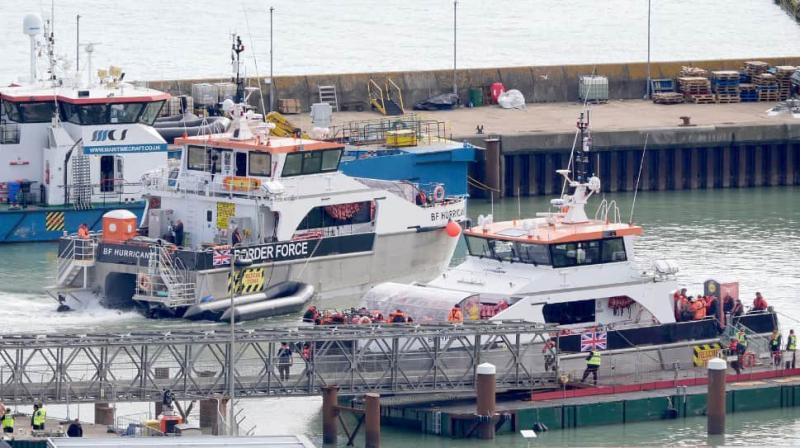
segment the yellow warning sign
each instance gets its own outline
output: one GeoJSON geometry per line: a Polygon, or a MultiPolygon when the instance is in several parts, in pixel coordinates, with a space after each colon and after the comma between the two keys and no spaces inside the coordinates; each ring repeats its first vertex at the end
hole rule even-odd
{"type": "Polygon", "coordinates": [[[716,357],[721,349],[720,343],[713,343],[711,344],[705,344],[697,345],[693,347],[693,361],[695,366],[700,367],[705,367],[710,359],[716,357]]]}
{"type": "Polygon", "coordinates": [[[227,229],[229,225],[230,219],[235,216],[235,204],[233,203],[217,202],[217,229],[227,229]]]}
{"type": "MultiPolygon", "coordinates": [[[[249,268],[236,273],[236,289],[238,293],[245,294],[255,293],[264,289],[265,280],[264,273],[264,268],[249,268]]],[[[231,283],[230,274],[228,274],[228,292],[231,293],[231,283]]]]}

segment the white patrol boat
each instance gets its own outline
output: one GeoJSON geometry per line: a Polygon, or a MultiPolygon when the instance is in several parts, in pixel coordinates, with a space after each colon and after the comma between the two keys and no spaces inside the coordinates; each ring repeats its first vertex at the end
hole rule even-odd
{"type": "MultiPolygon", "coordinates": [[[[582,147],[575,156],[574,170],[567,169],[557,170],[571,192],[551,201],[554,212],[538,213],[535,218],[494,222],[491,216],[480,216],[476,226],[463,230],[468,253],[463,263],[449,269],[428,283],[407,285],[392,283],[379,285],[364,296],[364,307],[386,313],[400,308],[418,322],[446,320],[451,309],[458,303],[464,320],[521,320],[558,325],[561,332],[559,344],[562,351],[582,351],[588,347],[615,349],[647,344],[664,344],[683,340],[716,338],[726,322],[722,307],[717,306],[718,314],[699,320],[677,323],[673,293],[680,288],[675,276],[678,271],[677,263],[667,260],[656,260],[650,272],[642,272],[635,262],[635,240],[643,234],[642,226],[621,221],[616,202],[603,200],[591,219],[584,210],[592,195],[600,191],[600,178],[586,175],[589,161],[588,123],[582,114],[579,124],[582,147]]],[[[767,334],[777,327],[777,317],[772,311],[747,314],[728,322],[744,325],[756,333],[767,334]]],[[[738,284],[727,285],[711,280],[705,282],[705,295],[715,297],[719,305],[728,296],[738,299],[738,284]]]]}
{"type": "Polygon", "coordinates": [[[97,229],[104,213],[121,205],[140,216],[144,209],[140,179],[145,172],[167,161],[167,144],[152,127],[169,95],[123,82],[124,74],[120,68],[100,69],[96,79],[90,68],[87,82],[77,73],[62,76],[67,70],[60,70],[54,55],[52,33],[44,32],[47,38],[45,48],[39,40],[43,25],[37,16],[26,16],[23,29],[31,38],[31,71],[29,79],[24,83],[0,88],[0,242],[57,240],[65,231],[76,231],[81,223],[97,229]],[[37,75],[37,55],[43,48],[49,57],[49,67],[42,76],[37,75]]]}
{"type": "Polygon", "coordinates": [[[104,219],[104,232],[84,238],[74,234],[61,239],[57,284],[53,291],[67,300],[91,301],[94,293],[110,306],[140,304],[151,314],[228,320],[235,311],[238,321],[300,309],[310,296],[307,284],[322,298],[359,294],[381,281],[431,279],[448,267],[465,214],[466,198],[459,196],[439,197],[421,202],[417,187],[410,183],[349,177],[337,171],[344,146],[339,143],[269,136],[269,125],[230,101],[224,107],[235,118],[228,133],[176,139],[182,147],[180,164],[157,169],[142,177],[148,209],[138,231],[134,217],[113,212],[104,219]],[[231,293],[236,297],[236,311],[229,309],[231,293]]]}

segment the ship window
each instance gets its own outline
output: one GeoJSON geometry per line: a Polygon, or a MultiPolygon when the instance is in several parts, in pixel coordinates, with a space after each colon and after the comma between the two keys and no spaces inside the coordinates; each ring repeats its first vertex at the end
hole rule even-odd
{"type": "Polygon", "coordinates": [[[321,171],[322,163],[322,153],[318,151],[312,152],[306,152],[302,153],[303,157],[303,161],[302,174],[310,174],[317,173],[321,171]]]}
{"type": "Polygon", "coordinates": [[[135,123],[144,105],[141,103],[120,103],[116,104],[110,104],[110,123],[114,124],[117,123],[135,123]]]}
{"type": "Polygon", "coordinates": [[[524,263],[528,263],[536,265],[550,265],[550,255],[548,246],[540,244],[517,243],[517,248],[519,260],[524,263]]]}
{"type": "Polygon", "coordinates": [[[602,240],[602,262],[605,263],[623,261],[627,260],[623,238],[611,238],[602,240]]]}
{"type": "Polygon", "coordinates": [[[165,102],[166,101],[158,101],[147,103],[138,121],[149,126],[152,126],[159,114],[165,102]]]}
{"type": "Polygon", "coordinates": [[[492,248],[495,258],[501,261],[516,261],[516,256],[514,248],[514,243],[510,241],[500,240],[489,240],[489,246],[492,248]]]}
{"type": "Polygon", "coordinates": [[[81,123],[85,125],[91,125],[108,124],[108,110],[109,108],[107,104],[91,104],[89,105],[83,105],[79,107],[79,114],[81,123]]]}
{"type": "Polygon", "coordinates": [[[590,323],[595,321],[595,299],[585,300],[546,304],[542,307],[542,312],[546,323],[554,323],[564,325],[586,323],[590,323]]]}
{"type": "Polygon", "coordinates": [[[250,152],[249,157],[249,174],[252,176],[271,176],[271,154],[267,153],[250,152]]]}
{"type": "Polygon", "coordinates": [[[303,162],[301,153],[294,153],[290,154],[287,154],[284,165],[283,169],[282,176],[292,176],[296,175],[301,174],[302,170],[302,162],[303,162]]]}
{"type": "Polygon", "coordinates": [[[491,248],[489,247],[489,243],[488,239],[484,238],[475,237],[469,236],[465,237],[467,244],[468,250],[470,255],[478,257],[491,257],[493,256],[491,248]]]}
{"type": "Polygon", "coordinates": [[[298,226],[296,230],[305,230],[368,223],[372,221],[373,214],[370,200],[361,202],[350,203],[316,207],[310,210],[298,226]]]}
{"type": "Polygon", "coordinates": [[[322,152],[322,164],[321,169],[323,172],[332,171],[337,171],[341,154],[341,150],[336,150],[328,150],[322,152]]]}
{"type": "Polygon", "coordinates": [[[189,146],[187,154],[187,169],[201,171],[207,171],[206,156],[207,152],[205,147],[195,146],[189,146]]]}
{"type": "Polygon", "coordinates": [[[19,104],[6,101],[2,103],[5,116],[10,120],[16,122],[21,122],[20,112],[18,106],[19,104]]]}
{"type": "Polygon", "coordinates": [[[61,116],[61,120],[76,124],[80,124],[79,106],[72,104],[64,102],[60,102],[61,116]]]}
{"type": "Polygon", "coordinates": [[[51,121],[55,108],[55,103],[51,101],[44,102],[36,102],[20,103],[18,104],[21,117],[21,122],[26,123],[39,123],[51,121]]]}

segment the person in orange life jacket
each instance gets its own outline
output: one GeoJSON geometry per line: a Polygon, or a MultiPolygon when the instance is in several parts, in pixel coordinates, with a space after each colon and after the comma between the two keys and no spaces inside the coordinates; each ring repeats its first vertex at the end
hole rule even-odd
{"type": "Polygon", "coordinates": [[[764,299],[760,292],[756,292],[756,296],[753,303],[753,307],[750,311],[766,311],[768,307],[767,301],[764,299]]]}
{"type": "Polygon", "coordinates": [[[463,315],[459,304],[455,304],[448,314],[447,318],[448,322],[459,323],[463,322],[463,315]]]}
{"type": "Polygon", "coordinates": [[[319,316],[319,313],[316,307],[312,305],[304,314],[302,320],[303,322],[312,323],[318,320],[319,316]]]}
{"type": "Polygon", "coordinates": [[[738,356],[731,362],[731,367],[735,370],[737,374],[741,374],[741,355],[739,352],[739,348],[738,339],[735,337],[731,337],[728,347],[728,351],[731,356],[736,355],[738,356]]]}
{"type": "Polygon", "coordinates": [[[81,223],[78,229],[78,234],[79,238],[86,239],[88,239],[90,236],[88,225],[85,223],[81,223]]]}
{"type": "Polygon", "coordinates": [[[692,320],[702,320],[705,316],[705,305],[703,299],[697,298],[691,302],[690,309],[692,313],[692,320]]]}
{"type": "Polygon", "coordinates": [[[406,323],[407,321],[407,317],[406,313],[405,313],[399,309],[398,308],[395,312],[391,313],[389,317],[391,323],[406,323]]]}

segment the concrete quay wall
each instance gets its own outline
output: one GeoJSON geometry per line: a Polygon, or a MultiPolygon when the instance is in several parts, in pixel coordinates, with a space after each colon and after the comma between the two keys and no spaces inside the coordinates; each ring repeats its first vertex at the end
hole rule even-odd
{"type": "MultiPolygon", "coordinates": [[[[609,97],[613,99],[631,99],[642,98],[646,92],[647,64],[642,62],[629,63],[507,67],[457,70],[457,85],[463,101],[467,96],[467,89],[502,81],[507,89],[516,89],[521,91],[529,103],[577,101],[578,97],[578,76],[593,74],[609,77],[609,97]]],[[[323,85],[335,85],[340,103],[361,103],[367,105],[367,82],[372,79],[382,86],[387,76],[401,87],[406,108],[410,109],[413,104],[435,94],[451,92],[454,72],[446,69],[440,70],[284,76],[275,76],[276,100],[293,98],[298,99],[304,112],[310,110],[310,105],[318,101],[318,86],[323,85]]],[[[772,65],[800,65],[800,56],[779,58],[755,58],[722,60],[651,62],[651,78],[675,78],[683,65],[692,65],[711,70],[737,70],[748,60],[762,60],[772,65]]],[[[209,78],[205,79],[152,81],[147,84],[153,88],[176,94],[191,94],[191,84],[202,82],[227,82],[230,78],[209,78]]],[[[247,81],[249,85],[262,87],[262,91],[268,96],[268,88],[264,81],[253,78],[247,81]]]]}

